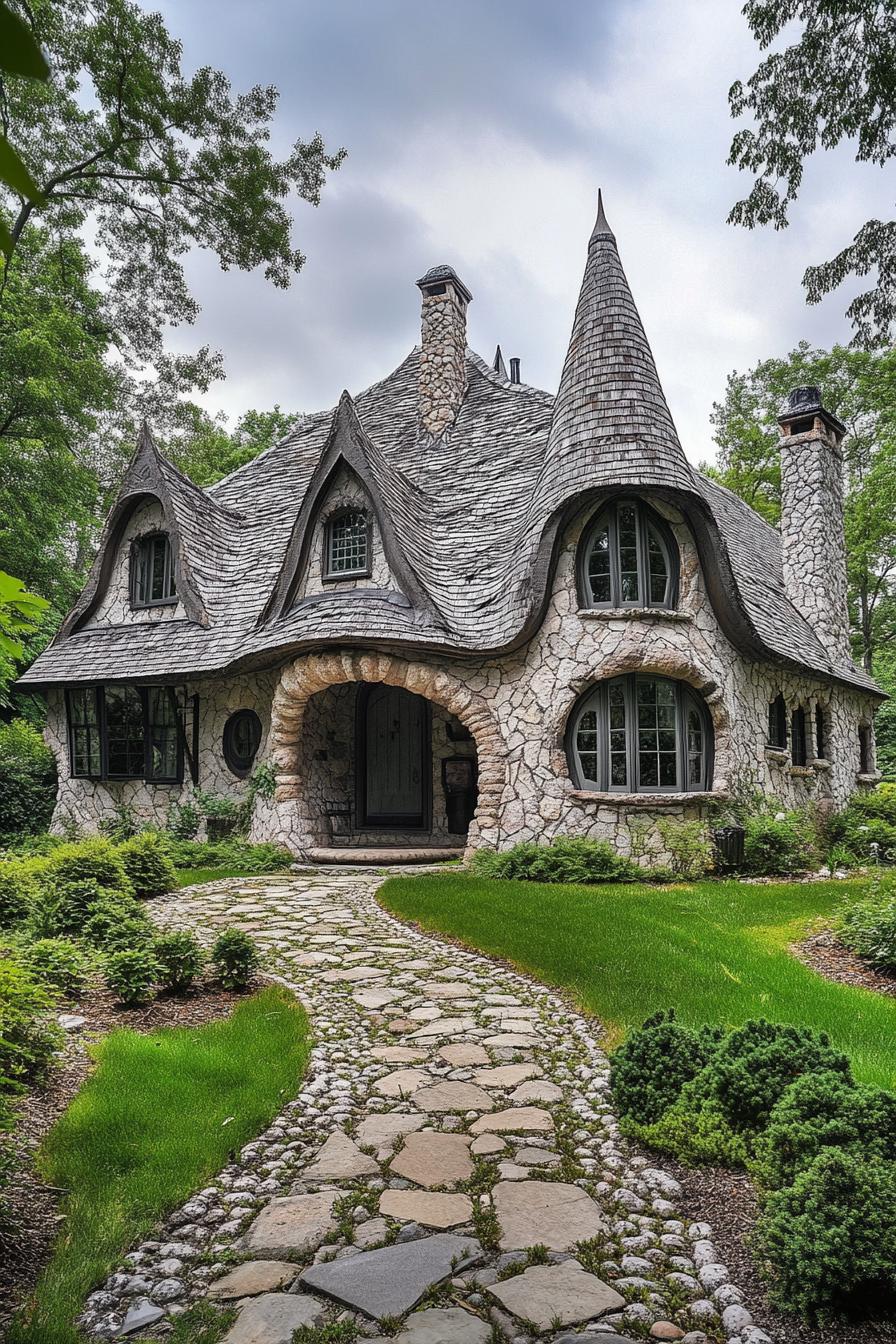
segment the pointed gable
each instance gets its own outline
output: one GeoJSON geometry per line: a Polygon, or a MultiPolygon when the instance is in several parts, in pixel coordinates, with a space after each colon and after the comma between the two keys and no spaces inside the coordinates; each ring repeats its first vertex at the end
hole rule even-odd
{"type": "Polygon", "coordinates": [[[545,462],[545,478],[552,480],[552,490],[562,494],[571,482],[585,482],[590,486],[660,486],[696,492],[696,483],[680,444],[660,383],[652,353],[622,266],[614,234],[607,223],[599,193],[597,218],[589,242],[586,266],[554,411],[545,462]]]}

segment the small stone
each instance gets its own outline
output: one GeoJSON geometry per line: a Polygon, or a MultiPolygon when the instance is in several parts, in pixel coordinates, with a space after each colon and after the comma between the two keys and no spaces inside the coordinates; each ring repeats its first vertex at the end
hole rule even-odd
{"type": "Polygon", "coordinates": [[[471,1221],[473,1214],[472,1202],[467,1195],[413,1190],[387,1190],[382,1193],[379,1205],[381,1213],[401,1221],[414,1221],[423,1226],[443,1230],[462,1225],[471,1221]]]}
{"type": "Polygon", "coordinates": [[[272,1260],[250,1260],[238,1266],[211,1284],[208,1290],[208,1297],[225,1299],[247,1297],[271,1292],[297,1277],[298,1269],[294,1263],[272,1260]]]}
{"type": "Polygon", "coordinates": [[[457,1068],[472,1067],[489,1064],[489,1056],[487,1052],[482,1046],[471,1043],[459,1043],[442,1046],[437,1053],[437,1057],[457,1068]]]}
{"type": "Polygon", "coordinates": [[[649,1338],[662,1341],[680,1341],[684,1336],[685,1332],[672,1322],[666,1321],[657,1321],[650,1327],[649,1338]]]}
{"type": "Polygon", "coordinates": [[[544,1079],[534,1079],[519,1085],[511,1095],[511,1101],[516,1105],[534,1102],[553,1102],[562,1100],[563,1092],[561,1088],[552,1082],[544,1079]]]}
{"type": "Polygon", "coordinates": [[[539,1330],[585,1322],[608,1312],[625,1308],[625,1300],[617,1291],[594,1275],[587,1272],[573,1259],[559,1265],[533,1266],[522,1273],[492,1286],[487,1291],[517,1318],[533,1322],[539,1330]]]}
{"type": "Polygon", "coordinates": [[[86,1025],[87,1018],[81,1015],[61,1013],[57,1017],[57,1022],[65,1031],[70,1032],[76,1031],[86,1025]]]}
{"type": "Polygon", "coordinates": [[[528,1146],[524,1146],[516,1152],[516,1162],[524,1166],[534,1167],[543,1166],[554,1166],[559,1164],[561,1159],[559,1154],[550,1150],[528,1146]]]}
{"type": "Polygon", "coordinates": [[[507,1146],[506,1141],[496,1135],[484,1134],[475,1138],[470,1145],[470,1153],[476,1156],[486,1156],[506,1150],[507,1146]]]}
{"type": "Polygon", "coordinates": [[[742,1332],[753,1323],[752,1315],[747,1309],[738,1304],[733,1304],[724,1308],[721,1318],[724,1331],[729,1335],[734,1335],[742,1332]]]}
{"type": "Polygon", "coordinates": [[[366,1249],[385,1240],[388,1234],[388,1225],[385,1219],[381,1217],[367,1219],[356,1226],[354,1236],[354,1245],[362,1249],[366,1249]]]}
{"type": "Polygon", "coordinates": [[[151,1303],[146,1299],[130,1306],[117,1333],[124,1334],[130,1334],[139,1329],[146,1329],[158,1323],[166,1314],[164,1309],[151,1303]]]}
{"type": "Polygon", "coordinates": [[[310,1296],[280,1293],[271,1293],[250,1299],[242,1308],[238,1319],[224,1338],[223,1344],[291,1344],[294,1332],[302,1326],[317,1326],[323,1321],[325,1313],[322,1305],[310,1296]]]}

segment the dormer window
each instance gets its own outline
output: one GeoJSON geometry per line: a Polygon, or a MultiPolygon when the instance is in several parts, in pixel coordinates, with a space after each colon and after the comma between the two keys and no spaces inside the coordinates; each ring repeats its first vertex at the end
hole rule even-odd
{"type": "Polygon", "coordinates": [[[326,525],[325,538],[324,577],[328,579],[343,579],[369,576],[371,555],[371,529],[369,515],[361,508],[346,508],[331,516],[326,525]]]}
{"type": "Polygon", "coordinates": [[[131,604],[133,608],[143,608],[173,603],[177,598],[173,559],[168,533],[156,532],[137,538],[133,545],[131,553],[131,604]]]}
{"type": "Polygon", "coordinates": [[[579,586],[583,605],[587,607],[612,609],[633,608],[673,608],[677,599],[679,561],[677,547],[668,526],[647,506],[636,500],[624,499],[613,503],[603,510],[586,533],[580,554],[579,586]]]}

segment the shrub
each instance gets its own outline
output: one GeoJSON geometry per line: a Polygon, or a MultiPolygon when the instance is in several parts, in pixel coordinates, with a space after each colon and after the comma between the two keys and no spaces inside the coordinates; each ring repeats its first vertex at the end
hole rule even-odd
{"type": "Polygon", "coordinates": [[[140,827],[134,808],[128,803],[119,803],[115,807],[111,816],[100,821],[99,826],[100,832],[115,843],[119,844],[138,834],[140,827]]]}
{"type": "Polygon", "coordinates": [[[97,837],[61,846],[54,850],[46,861],[41,879],[49,888],[80,882],[95,882],[100,888],[132,895],[132,891],[119,850],[105,838],[97,837]]]}
{"type": "Polygon", "coordinates": [[[748,817],[745,822],[744,867],[747,872],[762,876],[791,875],[809,870],[817,861],[816,834],[811,820],[804,813],[792,812],[781,816],[761,814],[748,817]]]}
{"type": "Polygon", "coordinates": [[[694,1032],[676,1021],[674,1010],[651,1017],[614,1052],[611,1062],[611,1085],[620,1114],[642,1124],[653,1123],[675,1102],[685,1085],[705,1067],[715,1047],[711,1036],[694,1032]]]}
{"type": "Polygon", "coordinates": [[[118,850],[124,869],[136,895],[140,897],[151,897],[165,894],[177,886],[176,873],[164,838],[156,832],[145,831],[119,845],[118,850]]]}
{"type": "Polygon", "coordinates": [[[281,846],[269,843],[252,844],[232,838],[227,840],[211,843],[169,839],[168,843],[171,857],[176,868],[218,868],[250,874],[260,874],[287,868],[294,862],[294,856],[281,846]]]}
{"type": "Polygon", "coordinates": [[[0,928],[8,928],[20,922],[29,915],[37,904],[40,894],[40,889],[32,869],[26,863],[13,861],[0,863],[0,928]]]}
{"type": "Polygon", "coordinates": [[[192,841],[197,836],[202,818],[199,808],[193,804],[187,803],[182,804],[172,803],[168,809],[167,828],[171,835],[178,841],[192,841]]]}
{"type": "Polygon", "coordinates": [[[50,822],[54,806],[57,781],[55,759],[39,732],[24,720],[18,719],[0,726],[0,844],[8,844],[20,836],[45,831],[50,822]]]}
{"type": "Polygon", "coordinates": [[[107,898],[123,899],[120,892],[103,887],[94,879],[61,881],[51,885],[43,877],[40,897],[34,908],[31,921],[31,929],[37,936],[54,937],[81,933],[93,907],[107,898]]]}
{"type": "Polygon", "coordinates": [[[757,1245],[769,1263],[773,1299],[781,1306],[812,1319],[829,1317],[852,1307],[871,1310],[883,1301],[893,1301],[896,1278],[896,1167],[878,1160],[864,1161],[847,1152],[825,1148],[796,1179],[793,1185],[771,1195],[757,1228],[757,1245]]]}
{"type": "Polygon", "coordinates": [[[122,1003],[132,1006],[147,1002],[153,997],[159,969],[154,957],[148,947],[114,952],[107,960],[105,974],[107,984],[117,994],[122,1003]]]}
{"type": "Polygon", "coordinates": [[[878,969],[891,972],[896,971],[896,880],[875,878],[857,899],[850,901],[838,915],[837,930],[842,942],[878,969]]]}
{"type": "Polygon", "coordinates": [[[142,906],[134,899],[114,894],[96,901],[89,909],[87,918],[83,927],[83,936],[88,943],[104,952],[112,952],[137,949],[146,946],[151,940],[153,929],[142,906]]]}
{"type": "Polygon", "coordinates": [[[757,1019],[749,1021],[724,1039],[712,1058],[711,1069],[712,1088],[724,1116],[733,1129],[740,1131],[757,1131],[765,1125],[773,1108],[791,1082],[806,1072],[829,1070],[850,1081],[850,1067],[847,1057],[832,1049],[826,1034],[757,1019]]]}
{"type": "Polygon", "coordinates": [[[828,829],[831,840],[846,847],[863,862],[876,858],[885,863],[896,863],[896,793],[891,786],[881,785],[875,790],[854,795],[847,807],[832,817],[828,829]],[[872,851],[872,845],[878,848],[872,851]]]}
{"type": "Polygon", "coordinates": [[[823,1149],[834,1147],[852,1152],[856,1157],[896,1159],[896,1096],[880,1089],[854,1085],[839,1072],[805,1073],[789,1086],[773,1109],[767,1127],[756,1139],[752,1169],[763,1185],[771,1191],[792,1184],[798,1174],[809,1166],[823,1149]]]}
{"type": "Polygon", "coordinates": [[[186,931],[160,935],[153,941],[152,952],[159,968],[159,980],[164,989],[179,993],[189,988],[200,973],[204,962],[204,954],[197,940],[186,931]]]}
{"type": "Polygon", "coordinates": [[[0,1078],[15,1085],[42,1074],[62,1038],[61,1030],[51,1016],[53,997],[27,970],[8,959],[0,959],[0,1078]]]}
{"type": "Polygon", "coordinates": [[[747,1165],[749,1150],[744,1137],[733,1130],[726,1120],[708,1084],[709,1069],[705,1069],[684,1086],[675,1102],[651,1124],[641,1124],[622,1118],[621,1127],[625,1133],[650,1147],[673,1154],[681,1161],[694,1165],[706,1164],[739,1168],[747,1165]]]}
{"type": "Polygon", "coordinates": [[[248,986],[259,964],[259,955],[255,944],[249,936],[240,930],[230,929],[224,931],[217,939],[212,950],[211,959],[219,979],[226,988],[241,990],[248,986]]]}
{"type": "Polygon", "coordinates": [[[692,880],[700,877],[710,871],[714,863],[714,851],[708,826],[700,821],[686,821],[663,817],[659,823],[659,829],[665,848],[671,856],[671,870],[676,877],[692,880]]]}
{"type": "Polygon", "coordinates": [[[474,858],[474,869],[489,878],[555,883],[571,883],[582,884],[637,880],[643,876],[638,866],[629,859],[619,854],[606,842],[574,837],[560,837],[547,846],[532,842],[522,843],[502,852],[478,851],[474,858]]]}
{"type": "Polygon", "coordinates": [[[24,951],[23,960],[27,968],[35,978],[48,987],[68,997],[77,997],[85,987],[89,968],[88,960],[83,951],[73,942],[60,938],[43,938],[30,943],[24,951]]]}

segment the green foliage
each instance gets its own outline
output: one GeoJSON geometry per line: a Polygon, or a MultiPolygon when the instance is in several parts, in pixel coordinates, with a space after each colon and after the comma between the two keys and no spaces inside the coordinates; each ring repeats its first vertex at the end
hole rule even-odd
{"type": "MultiPolygon", "coordinates": [[[[171,1332],[165,1335],[165,1344],[219,1344],[238,1318],[236,1308],[224,1308],[218,1304],[205,1299],[200,1299],[194,1303],[180,1316],[173,1321],[171,1332]]],[[[138,1340],[138,1344],[145,1344],[144,1340],[138,1340]]]]}
{"type": "Polygon", "coordinates": [[[176,875],[165,838],[156,832],[144,831],[121,844],[118,851],[124,870],[137,896],[145,898],[163,895],[176,887],[176,875]]]}
{"type": "Polygon", "coordinates": [[[815,1071],[833,1071],[847,1079],[851,1078],[849,1061],[845,1055],[832,1049],[827,1034],[755,1018],[725,1037],[712,1058],[710,1069],[711,1088],[731,1128],[740,1131],[757,1131],[767,1123],[770,1113],[790,1083],[804,1073],[815,1071]]]}
{"type": "Polygon", "coordinates": [[[848,1151],[857,1157],[893,1161],[896,1157],[896,1096],[885,1090],[856,1085],[839,1072],[805,1073],[787,1087],[772,1111],[767,1126],[756,1138],[751,1169],[768,1191],[792,1185],[798,1175],[809,1166],[823,1149],[834,1148],[848,1151]]]}
{"type": "Polygon", "coordinates": [[[240,930],[228,929],[221,933],[214,943],[211,954],[211,960],[214,966],[219,980],[227,989],[244,990],[250,983],[259,964],[259,954],[255,944],[249,936],[240,930]]]}
{"type": "Polygon", "coordinates": [[[111,817],[104,817],[99,824],[99,831],[114,843],[119,844],[138,834],[140,830],[140,825],[134,808],[129,804],[120,802],[115,805],[111,817]]]}
{"type": "MultiPolygon", "coordinates": [[[[306,1016],[292,994],[277,985],[242,1001],[228,1018],[197,1028],[170,1028],[151,1033],[123,1030],[112,1032],[96,1046],[96,1068],[43,1143],[37,1159],[44,1180],[68,1191],[64,1205],[65,1231],[37,1285],[35,1302],[9,1330],[8,1344],[79,1344],[81,1337],[73,1323],[88,1293],[113,1270],[126,1250],[149,1236],[165,1217],[227,1164],[230,1154],[261,1133],[299,1088],[308,1056],[309,1032],[306,1016]]],[[[208,1324],[201,1316],[181,1333],[164,1336],[181,1344],[199,1344],[192,1326],[208,1324]]]]}
{"type": "Polygon", "coordinates": [[[204,954],[197,940],[188,932],[174,932],[157,936],[152,942],[152,954],[158,966],[158,976],[161,987],[175,993],[181,993],[190,988],[202,969],[204,962],[204,954]]]}
{"type": "Polygon", "coordinates": [[[23,959],[27,969],[41,983],[67,997],[77,997],[82,993],[87,981],[89,962],[82,949],[72,941],[61,938],[47,938],[36,940],[28,944],[24,950],[23,959]]]}
{"type": "Polygon", "coordinates": [[[0,726],[0,844],[8,844],[19,836],[43,832],[49,824],[55,800],[56,780],[55,759],[39,733],[21,718],[0,726]]]}
{"type": "Polygon", "coordinates": [[[41,1075],[61,1042],[62,1032],[50,1015],[54,999],[47,990],[29,971],[7,958],[0,958],[0,1085],[16,1086],[41,1075]]]}
{"type": "Polygon", "coordinates": [[[652,1148],[671,1153],[681,1161],[693,1165],[716,1165],[740,1168],[747,1164],[749,1149],[744,1137],[730,1126],[709,1086],[709,1070],[705,1070],[686,1083],[675,1100],[651,1123],[640,1123],[630,1117],[622,1116],[621,1127],[627,1135],[652,1148]]]}
{"type": "Polygon", "coordinates": [[[851,899],[842,908],[837,921],[837,931],[842,942],[877,968],[886,972],[896,972],[896,881],[892,877],[882,878],[876,876],[862,891],[859,896],[851,899]]]}
{"type": "Polygon", "coordinates": [[[659,823],[659,829],[665,848],[671,856],[671,868],[674,876],[685,879],[695,879],[703,876],[713,868],[714,852],[709,829],[703,821],[687,821],[670,818],[662,818],[659,823]]]}
{"type": "Polygon", "coordinates": [[[37,904],[40,896],[40,888],[34,874],[32,866],[25,862],[17,861],[0,862],[0,928],[10,928],[28,917],[37,904]]]}
{"type": "Polygon", "coordinates": [[[228,429],[225,417],[221,414],[213,418],[196,405],[189,407],[189,423],[165,444],[170,459],[197,485],[207,487],[249,462],[286,435],[296,418],[294,413],[283,412],[277,404],[272,411],[249,410],[240,417],[232,431],[228,429]]]}
{"type": "Polygon", "coordinates": [[[173,803],[169,806],[167,821],[167,828],[171,836],[178,841],[188,841],[195,840],[202,818],[200,810],[194,803],[173,803]]]}
{"type": "Polygon", "coordinates": [[[153,997],[158,977],[159,969],[153,953],[149,947],[114,952],[106,959],[105,976],[108,985],[117,994],[122,1003],[132,1006],[147,1002],[153,997]]]}
{"type": "Polygon", "coordinates": [[[49,889],[78,882],[95,882],[99,887],[124,894],[133,894],[120,851],[105,838],[97,837],[57,847],[51,854],[42,869],[42,881],[49,889]]]}
{"type": "MultiPolygon", "coordinates": [[[[873,0],[748,0],[742,11],[764,57],[746,84],[736,79],[728,93],[732,117],[747,117],[752,125],[736,131],[727,162],[755,176],[750,191],[730,212],[729,221],[749,228],[770,223],[777,229],[787,227],[790,204],[798,198],[805,162],[819,149],[830,150],[847,141],[857,162],[883,166],[891,162],[896,113],[891,74],[896,62],[896,40],[889,6],[873,0]]],[[[894,223],[873,219],[849,230],[854,239],[835,258],[807,269],[803,281],[809,303],[816,303],[851,276],[877,275],[877,284],[852,300],[847,310],[859,344],[870,347],[888,344],[896,307],[896,277],[892,263],[894,223]]]]}
{"type": "Polygon", "coordinates": [[[111,893],[99,899],[89,906],[83,928],[83,938],[91,945],[104,953],[144,948],[152,939],[153,928],[143,908],[134,898],[111,893]]]}
{"type": "Polygon", "coordinates": [[[884,785],[868,792],[856,793],[845,808],[831,818],[827,834],[832,841],[843,845],[861,862],[896,863],[896,796],[884,785]]]}
{"type": "Polygon", "coordinates": [[[209,843],[187,840],[169,840],[169,849],[175,868],[213,869],[218,868],[249,875],[267,873],[288,868],[294,861],[294,857],[283,847],[271,843],[251,844],[237,838],[229,838],[225,840],[209,843]]]}
{"type": "Polygon", "coordinates": [[[861,1159],[846,1151],[825,1148],[790,1186],[771,1194],[756,1231],[757,1247],[770,1264],[772,1296],[778,1305],[812,1319],[825,1319],[849,1309],[871,1314],[882,1306],[892,1309],[896,1284],[896,1166],[890,1162],[861,1159]]]}
{"type": "Polygon", "coordinates": [[[606,842],[573,837],[560,837],[546,846],[527,841],[501,852],[478,850],[473,859],[474,870],[483,876],[507,880],[522,880],[550,883],[578,883],[582,884],[636,880],[644,875],[635,863],[619,854],[606,842]]]}
{"type": "Polygon", "coordinates": [[[796,874],[810,870],[818,860],[814,825],[805,813],[790,812],[780,817],[762,813],[748,817],[745,822],[744,861],[745,871],[759,876],[775,876],[796,874]]]}
{"type": "Polygon", "coordinates": [[[699,1074],[709,1061],[715,1043],[709,1036],[691,1030],[676,1021],[674,1010],[661,1012],[648,1019],[640,1030],[632,1032],[611,1057],[611,1084],[620,1114],[642,1124],[654,1123],[675,1101],[685,1085],[699,1074]]]}
{"type": "Polygon", "coordinates": [[[30,923],[31,931],[38,936],[52,937],[72,935],[80,935],[95,906],[108,898],[121,899],[124,894],[100,885],[94,878],[74,879],[49,883],[45,874],[40,874],[41,896],[33,911],[30,923]]]}

